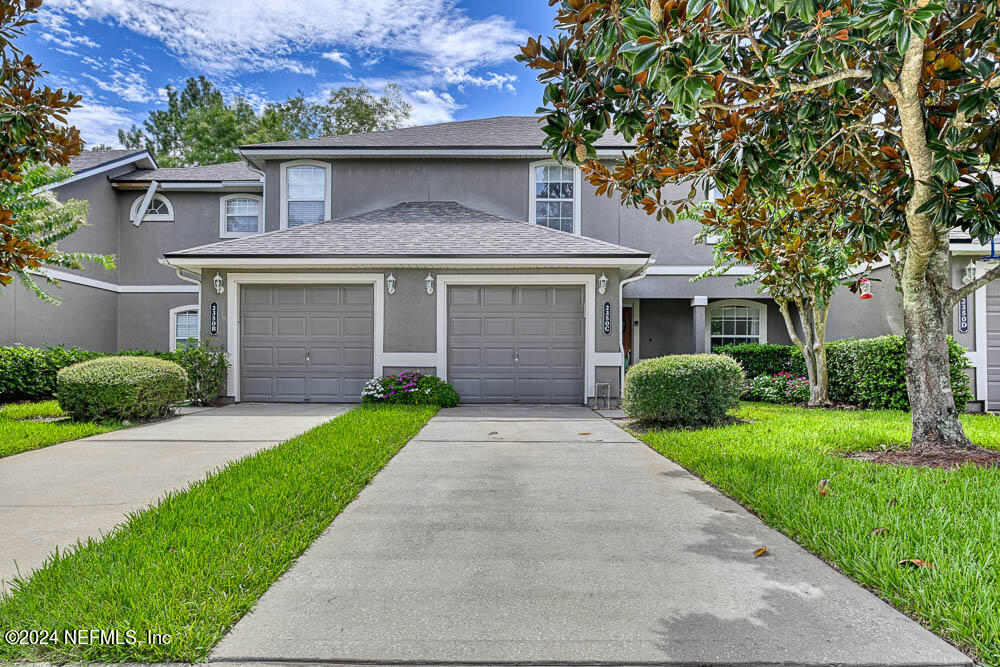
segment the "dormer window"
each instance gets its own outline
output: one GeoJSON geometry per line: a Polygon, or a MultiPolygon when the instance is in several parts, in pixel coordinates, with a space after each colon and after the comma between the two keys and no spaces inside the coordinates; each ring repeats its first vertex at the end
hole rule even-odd
{"type": "MultiPolygon", "coordinates": [[[[156,193],[150,201],[145,214],[142,218],[143,221],[174,221],[174,215],[171,203],[165,196],[156,193]]],[[[130,211],[130,221],[136,221],[139,217],[139,210],[145,198],[145,195],[138,198],[134,201],[130,211]]]]}
{"type": "Polygon", "coordinates": [[[533,223],[569,233],[580,234],[580,202],[579,193],[581,181],[579,169],[574,166],[561,165],[553,161],[532,164],[531,193],[529,220],[533,223]]]}
{"type": "Polygon", "coordinates": [[[331,215],[330,194],[330,164],[314,161],[300,160],[282,164],[282,174],[281,185],[282,195],[281,228],[292,228],[329,219],[331,215]]]}
{"type": "Polygon", "coordinates": [[[262,232],[261,215],[261,196],[247,194],[237,194],[221,197],[220,210],[220,238],[233,238],[255,234],[262,232]]]}

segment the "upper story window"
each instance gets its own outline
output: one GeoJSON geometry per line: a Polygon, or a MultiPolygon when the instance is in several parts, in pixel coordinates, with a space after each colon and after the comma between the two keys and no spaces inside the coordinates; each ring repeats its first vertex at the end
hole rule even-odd
{"type": "Polygon", "coordinates": [[[708,349],[711,350],[723,345],[749,343],[762,343],[767,342],[766,330],[767,320],[766,304],[744,300],[724,300],[710,303],[706,308],[708,349]]]}
{"type": "Polygon", "coordinates": [[[220,209],[220,238],[232,238],[254,234],[262,232],[261,196],[247,194],[235,194],[221,198],[220,209]]]}
{"type": "Polygon", "coordinates": [[[553,161],[547,161],[532,164],[531,193],[529,220],[533,223],[566,232],[580,234],[580,191],[581,179],[579,169],[574,166],[561,165],[553,161]]]}
{"type": "Polygon", "coordinates": [[[330,196],[330,164],[313,161],[301,160],[282,164],[281,171],[282,207],[281,228],[291,228],[329,219],[331,215],[330,196]]]}
{"type": "MultiPolygon", "coordinates": [[[[143,221],[174,221],[174,214],[172,205],[166,197],[160,194],[155,194],[150,201],[146,210],[146,214],[142,217],[143,221]]],[[[139,210],[145,198],[145,195],[139,197],[134,201],[130,211],[130,221],[136,221],[139,217],[139,210]]]]}

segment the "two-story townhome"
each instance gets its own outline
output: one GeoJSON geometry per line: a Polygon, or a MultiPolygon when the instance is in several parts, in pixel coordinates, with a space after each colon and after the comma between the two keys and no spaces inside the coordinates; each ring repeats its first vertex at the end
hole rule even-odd
{"type": "MultiPolygon", "coordinates": [[[[597,197],[576,166],[556,164],[541,147],[543,136],[535,117],[499,117],[378,132],[244,146],[239,163],[179,169],[158,169],[145,152],[109,151],[88,153],[72,163],[77,175],[57,187],[58,196],[91,200],[90,228],[71,239],[75,247],[119,254],[119,269],[114,274],[95,269],[62,277],[64,305],[54,309],[17,287],[0,292],[0,305],[11,317],[0,329],[0,343],[64,343],[102,350],[130,347],[165,348],[192,336],[214,341],[230,353],[229,396],[242,401],[356,401],[367,378],[407,368],[428,369],[453,383],[467,402],[581,402],[618,396],[624,367],[640,358],[708,350],[720,344],[749,341],[790,343],[785,324],[773,302],[751,286],[736,287],[737,274],[691,281],[712,263],[712,247],[691,243],[699,228],[695,221],[660,222],[611,198],[597,197]]],[[[970,352],[976,396],[1000,409],[1000,289],[991,285],[956,309],[954,335],[970,352]]],[[[873,300],[860,300],[846,290],[836,295],[829,328],[831,339],[901,332],[899,297],[886,266],[873,271],[873,300]]],[[[957,285],[989,250],[956,238],[953,273],[957,285]]],[[[598,157],[610,163],[631,147],[610,134],[597,143],[598,157]]]]}

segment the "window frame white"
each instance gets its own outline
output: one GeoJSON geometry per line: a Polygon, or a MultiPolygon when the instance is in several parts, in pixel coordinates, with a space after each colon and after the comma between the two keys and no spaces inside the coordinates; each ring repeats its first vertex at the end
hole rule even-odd
{"type": "Polygon", "coordinates": [[[288,229],[288,170],[295,167],[308,166],[318,167],[324,169],[325,176],[324,181],[324,210],[323,221],[332,218],[332,165],[328,162],[324,162],[316,160],[303,159],[284,162],[280,165],[280,230],[288,229]]]}
{"type": "Polygon", "coordinates": [[[220,198],[220,238],[239,238],[261,233],[264,231],[263,218],[263,199],[260,195],[245,193],[226,195],[220,198]],[[235,199],[249,199],[258,201],[258,221],[256,231],[250,232],[230,232],[227,228],[227,212],[228,202],[235,199]]]}
{"type": "Polygon", "coordinates": [[[198,334],[197,339],[200,340],[201,332],[201,316],[199,304],[190,304],[169,309],[169,350],[172,352],[177,350],[177,316],[184,313],[193,312],[198,316],[198,334]]]}
{"type": "MultiPolygon", "coordinates": [[[[159,193],[155,193],[150,203],[152,203],[158,200],[164,203],[167,209],[167,214],[148,214],[143,217],[143,222],[173,222],[175,219],[172,204],[167,197],[159,193]]],[[[134,222],[139,215],[139,208],[146,196],[141,194],[133,203],[130,210],[130,221],[134,222]]]]}
{"type": "Polygon", "coordinates": [[[711,325],[713,313],[728,306],[739,306],[752,308],[758,311],[759,319],[758,343],[768,343],[767,326],[768,307],[766,303],[743,299],[725,299],[709,302],[705,308],[705,351],[710,353],[712,349],[711,338],[712,340],[711,325]]]}
{"type": "Polygon", "coordinates": [[[529,163],[530,177],[529,181],[528,214],[528,219],[531,224],[538,224],[536,207],[537,179],[536,168],[546,166],[553,166],[568,167],[573,169],[573,188],[574,192],[573,207],[573,235],[581,235],[582,203],[582,171],[578,166],[570,164],[564,164],[552,159],[547,159],[529,163]]]}

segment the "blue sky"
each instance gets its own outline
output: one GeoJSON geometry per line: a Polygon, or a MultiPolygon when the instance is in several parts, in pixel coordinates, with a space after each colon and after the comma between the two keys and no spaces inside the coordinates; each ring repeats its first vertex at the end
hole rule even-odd
{"type": "Polygon", "coordinates": [[[25,40],[25,47],[49,72],[48,85],[67,87],[84,96],[83,106],[70,115],[87,142],[117,145],[116,130],[144,120],[149,110],[162,106],[166,85],[181,86],[187,77],[205,74],[230,97],[242,96],[258,106],[302,92],[309,97],[323,98],[332,87],[363,84],[377,92],[389,82],[399,82],[414,109],[412,123],[421,124],[507,114],[531,114],[539,104],[541,89],[530,72],[512,59],[518,45],[531,35],[550,34],[555,10],[544,0],[123,0],[46,0],[25,40]]]}

